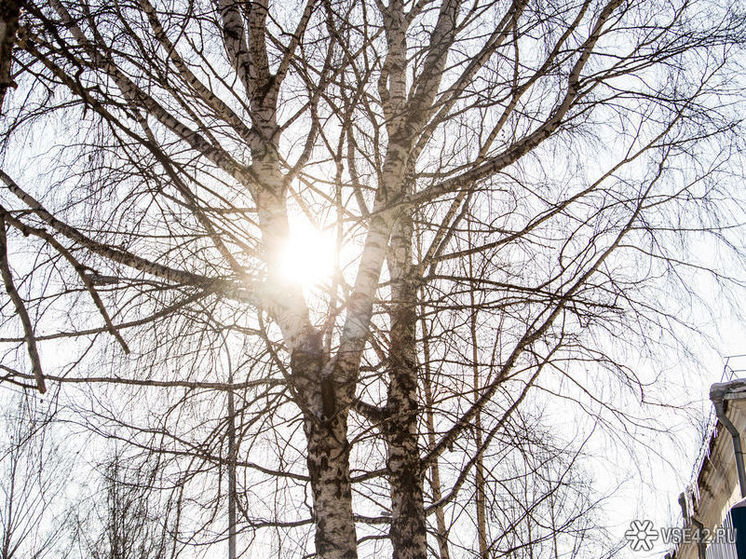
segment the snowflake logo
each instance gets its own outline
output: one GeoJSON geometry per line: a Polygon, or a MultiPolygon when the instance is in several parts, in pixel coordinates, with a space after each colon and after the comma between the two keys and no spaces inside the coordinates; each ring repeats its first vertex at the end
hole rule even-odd
{"type": "Polygon", "coordinates": [[[658,539],[659,535],[658,530],[654,529],[652,521],[648,520],[641,521],[637,520],[633,520],[630,524],[629,528],[624,535],[633,551],[651,551],[653,547],[653,543],[658,539]]]}

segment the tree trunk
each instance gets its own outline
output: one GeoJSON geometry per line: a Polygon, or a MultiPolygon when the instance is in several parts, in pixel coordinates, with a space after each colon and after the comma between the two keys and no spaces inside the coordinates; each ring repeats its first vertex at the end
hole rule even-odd
{"type": "Polygon", "coordinates": [[[317,558],[322,559],[357,559],[357,539],[352,509],[351,486],[349,467],[349,446],[347,440],[347,413],[338,413],[330,419],[313,417],[306,417],[304,424],[308,447],[307,461],[314,501],[314,515],[316,528],[315,539],[317,558]]]}
{"type": "Polygon", "coordinates": [[[416,324],[417,284],[412,276],[411,249],[413,226],[410,216],[402,216],[392,236],[389,263],[392,280],[393,307],[391,315],[390,379],[387,406],[390,414],[384,428],[387,446],[387,463],[390,485],[392,514],[390,537],[393,548],[393,559],[426,559],[427,552],[426,537],[426,521],[423,492],[423,479],[418,442],[417,415],[418,411],[417,388],[416,324]]]}
{"type": "Polygon", "coordinates": [[[397,380],[392,382],[392,387],[389,394],[389,404],[400,411],[392,416],[386,431],[388,454],[387,462],[391,494],[392,520],[389,534],[393,548],[393,559],[426,559],[426,522],[423,493],[423,483],[416,432],[416,399],[412,394],[412,388],[416,389],[416,376],[413,380],[407,373],[399,373],[397,380]]]}
{"type": "Polygon", "coordinates": [[[323,375],[324,367],[328,362],[324,355],[321,335],[316,331],[310,331],[296,348],[291,357],[291,365],[295,387],[303,403],[304,427],[307,443],[307,465],[313,496],[316,556],[320,559],[357,559],[357,538],[352,506],[349,460],[349,444],[347,438],[347,421],[349,410],[349,397],[336,385],[323,375]]]}

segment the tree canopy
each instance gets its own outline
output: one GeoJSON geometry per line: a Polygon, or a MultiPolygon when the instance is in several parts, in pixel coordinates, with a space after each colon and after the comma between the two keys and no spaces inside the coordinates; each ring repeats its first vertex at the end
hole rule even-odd
{"type": "Polygon", "coordinates": [[[470,552],[486,557],[611,553],[592,529],[597,502],[581,463],[586,435],[556,420],[569,406],[611,430],[633,426],[650,378],[634,364],[641,350],[692,328],[686,314],[704,281],[735,289],[742,283],[722,261],[742,263],[739,59],[745,20],[731,3],[706,0],[640,1],[412,1],[51,0],[8,3],[0,33],[0,93],[4,95],[0,217],[0,269],[8,298],[3,303],[3,383],[51,394],[67,418],[117,445],[117,459],[137,464],[170,507],[164,515],[172,551],[238,537],[240,553],[260,545],[278,556],[444,558],[470,552]]]}

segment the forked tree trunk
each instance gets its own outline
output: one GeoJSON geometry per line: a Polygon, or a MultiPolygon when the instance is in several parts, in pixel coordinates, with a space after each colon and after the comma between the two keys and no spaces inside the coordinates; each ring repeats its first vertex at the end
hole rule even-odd
{"type": "MultiPolygon", "coordinates": [[[[347,427],[349,396],[324,377],[323,370],[328,358],[323,349],[321,334],[311,325],[302,291],[285,283],[280,270],[271,265],[269,296],[276,310],[275,317],[280,325],[286,342],[291,349],[291,367],[296,399],[303,410],[307,450],[307,465],[313,497],[316,557],[320,559],[357,559],[357,538],[352,508],[347,427]]],[[[257,193],[257,204],[262,230],[263,247],[271,263],[282,250],[289,232],[284,177],[281,172],[275,148],[253,152],[255,172],[262,177],[264,188],[257,193]]],[[[273,114],[268,111],[264,119],[269,130],[277,136],[273,114]]]]}

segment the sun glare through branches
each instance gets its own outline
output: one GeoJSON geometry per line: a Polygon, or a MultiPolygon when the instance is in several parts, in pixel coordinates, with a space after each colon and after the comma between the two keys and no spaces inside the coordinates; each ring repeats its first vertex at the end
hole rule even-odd
{"type": "Polygon", "coordinates": [[[280,258],[281,275],[285,281],[301,285],[305,289],[315,288],[324,283],[331,278],[335,267],[336,242],[332,233],[320,230],[306,220],[302,218],[291,223],[291,230],[289,238],[285,242],[280,258]]]}

